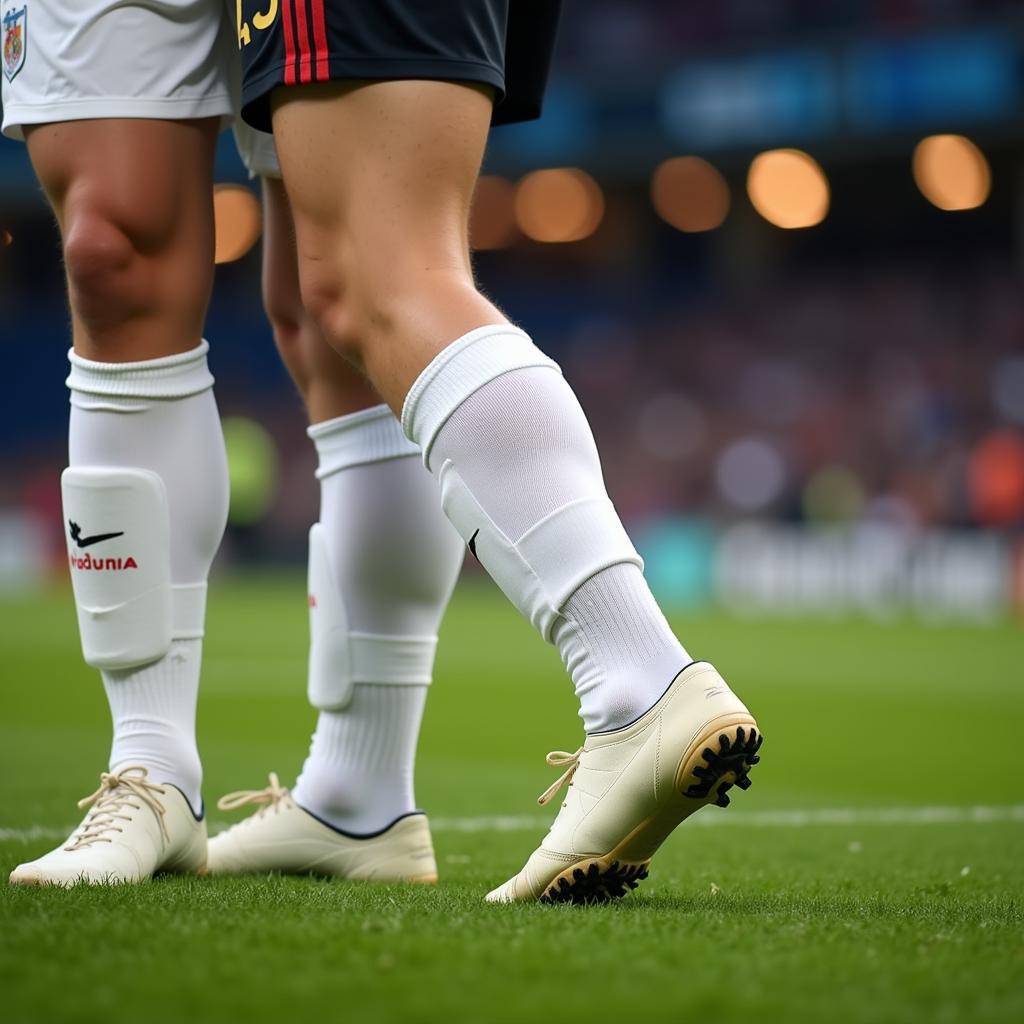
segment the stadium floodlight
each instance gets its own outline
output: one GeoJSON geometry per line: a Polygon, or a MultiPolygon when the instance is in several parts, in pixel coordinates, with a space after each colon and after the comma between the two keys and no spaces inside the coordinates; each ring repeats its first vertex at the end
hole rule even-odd
{"type": "Polygon", "coordinates": [[[603,219],[605,204],[601,188],[589,174],[577,168],[553,168],[535,171],[525,176],[518,185],[516,197],[516,215],[520,230],[528,237],[540,242],[557,243],[579,241],[592,235],[603,219]]]}
{"type": "Polygon", "coordinates": [[[747,189],[752,204],[760,215],[776,226],[787,229],[807,228],[819,224],[828,213],[830,198],[828,181],[820,165],[808,153],[795,149],[777,149],[764,152],[755,157],[750,166],[747,179],[747,189]]]}
{"type": "Polygon", "coordinates": [[[720,226],[727,216],[730,206],[729,187],[721,174],[712,164],[696,156],[682,156],[665,160],[656,169],[651,180],[651,197],[654,208],[662,219],[680,231],[694,233],[710,231],[720,226]]]}
{"type": "Polygon", "coordinates": [[[973,209],[985,204],[991,189],[991,173],[985,156],[970,139],[960,135],[947,134],[930,136],[919,142],[914,151],[912,165],[915,182],[922,193],[933,205],[945,211],[957,211],[973,209]]]}
{"type": "Polygon", "coordinates": [[[232,184],[221,184],[214,187],[215,244],[215,263],[219,264],[236,261],[245,255],[259,239],[262,228],[262,216],[260,202],[251,190],[245,186],[232,184]]]}

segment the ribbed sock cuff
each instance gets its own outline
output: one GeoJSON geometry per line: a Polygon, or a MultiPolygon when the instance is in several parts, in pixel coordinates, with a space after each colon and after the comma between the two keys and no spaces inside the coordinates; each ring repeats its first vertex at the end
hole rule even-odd
{"type": "Polygon", "coordinates": [[[211,388],[215,382],[207,364],[208,343],[204,340],[197,347],[187,352],[152,360],[122,363],[107,363],[84,359],[72,350],[67,354],[72,368],[65,385],[73,392],[125,399],[179,399],[198,394],[211,388]]]}
{"type": "Polygon", "coordinates": [[[439,432],[451,415],[474,393],[500,375],[515,370],[532,367],[547,367],[560,372],[558,365],[536,347],[529,335],[508,323],[481,327],[470,332],[453,342],[437,355],[417,378],[404,401],[401,422],[406,436],[421,446],[425,465],[429,465],[430,451],[439,432]]]}
{"type": "Polygon", "coordinates": [[[399,422],[389,408],[384,404],[316,424],[308,428],[307,434],[314,443],[318,456],[317,479],[321,480],[346,468],[420,454],[419,448],[405,437],[399,422]]]}

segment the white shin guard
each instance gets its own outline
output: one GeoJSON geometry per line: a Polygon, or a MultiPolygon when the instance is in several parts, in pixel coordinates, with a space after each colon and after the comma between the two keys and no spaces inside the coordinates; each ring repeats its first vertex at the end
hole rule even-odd
{"type": "Polygon", "coordinates": [[[74,466],[63,471],[62,492],[70,568],[84,660],[99,669],[127,669],[153,662],[166,655],[173,640],[202,638],[206,584],[175,587],[171,582],[169,518],[166,488],[160,476],[150,470],[118,467],[74,466]]]}
{"type": "Polygon", "coordinates": [[[355,683],[369,683],[392,685],[426,685],[430,683],[437,640],[436,636],[394,636],[351,630],[343,596],[330,561],[323,525],[316,523],[310,529],[308,575],[310,627],[310,646],[308,680],[308,697],[312,706],[322,711],[341,711],[349,707],[355,683]]]}

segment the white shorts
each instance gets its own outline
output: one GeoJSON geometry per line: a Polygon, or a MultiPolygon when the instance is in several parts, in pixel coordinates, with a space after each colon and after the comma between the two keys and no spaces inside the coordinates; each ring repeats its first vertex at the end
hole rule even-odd
{"type": "Polygon", "coordinates": [[[235,140],[239,154],[251,177],[267,177],[280,179],[282,177],[273,135],[255,129],[246,124],[240,117],[236,117],[233,127],[235,140]]]}
{"type": "Polygon", "coordinates": [[[96,0],[3,0],[0,10],[3,41],[2,62],[3,133],[21,139],[24,125],[98,118],[188,119],[231,115],[237,83],[237,37],[227,0],[96,0]]]}

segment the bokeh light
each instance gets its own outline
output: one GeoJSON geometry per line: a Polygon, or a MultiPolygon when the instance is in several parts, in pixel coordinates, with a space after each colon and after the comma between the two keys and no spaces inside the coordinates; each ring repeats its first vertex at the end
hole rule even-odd
{"type": "Polygon", "coordinates": [[[746,437],[733,442],[720,454],[715,467],[715,479],[721,495],[732,505],[745,511],[753,511],[761,509],[775,501],[782,493],[786,480],[786,466],[777,448],[767,440],[757,437],[746,437]]]}
{"type": "Polygon", "coordinates": [[[493,250],[508,247],[516,241],[519,233],[516,223],[515,206],[515,186],[506,178],[494,175],[484,175],[479,178],[473,200],[470,224],[470,243],[473,250],[493,250]]]}
{"type": "Polygon", "coordinates": [[[585,172],[576,168],[554,168],[535,171],[525,176],[518,185],[515,200],[515,211],[520,230],[530,238],[540,242],[559,243],[578,241],[590,236],[600,224],[604,214],[604,197],[598,184],[585,172]]]}
{"type": "Polygon", "coordinates": [[[839,465],[831,465],[818,469],[806,484],[803,495],[804,512],[809,522],[821,524],[849,523],[855,521],[864,510],[865,502],[864,488],[859,478],[849,468],[839,465]]]}
{"type": "Polygon", "coordinates": [[[794,149],[778,149],[761,153],[752,161],[747,178],[747,188],[751,202],[759,214],[771,223],[785,229],[807,228],[819,223],[827,216],[830,200],[828,181],[820,165],[807,153],[794,149]]]}
{"type": "Polygon", "coordinates": [[[935,206],[946,211],[968,210],[980,206],[987,200],[991,187],[991,174],[987,160],[975,144],[963,136],[946,134],[927,137],[918,144],[913,155],[913,173],[916,184],[924,196],[935,206]]]}
{"type": "Polygon", "coordinates": [[[727,216],[730,205],[730,192],[725,179],[713,165],[698,157],[685,156],[667,159],[656,168],[651,180],[651,200],[656,211],[666,222],[684,232],[691,233],[710,231],[720,226],[727,216]]]}
{"type": "Polygon", "coordinates": [[[266,516],[277,489],[279,461],[277,448],[271,435],[262,425],[251,419],[243,417],[225,417],[222,422],[229,471],[230,493],[229,522],[236,526],[253,525],[266,516]]]}
{"type": "Polygon", "coordinates": [[[215,263],[220,264],[238,260],[248,252],[260,237],[262,226],[262,217],[260,203],[252,191],[242,185],[222,184],[214,187],[215,242],[215,263]]]}
{"type": "Polygon", "coordinates": [[[652,397],[641,406],[637,420],[637,439],[644,449],[656,457],[668,461],[677,461],[694,455],[705,441],[707,433],[706,420],[697,403],[681,393],[667,392],[652,397]]]}
{"type": "Polygon", "coordinates": [[[1005,527],[1010,526],[1024,518],[1024,435],[1012,430],[996,430],[985,436],[971,453],[968,466],[968,487],[973,514],[979,522],[986,526],[1005,527]]]}

